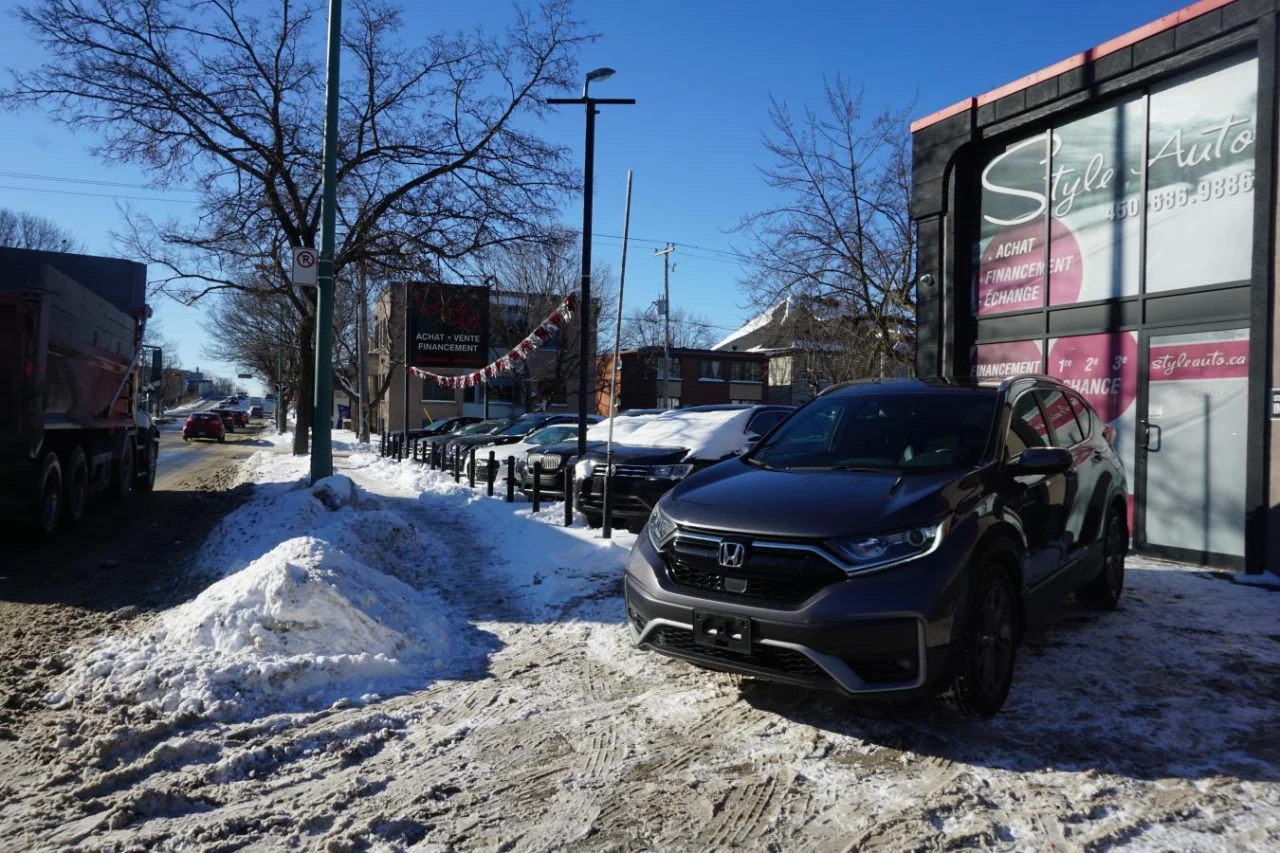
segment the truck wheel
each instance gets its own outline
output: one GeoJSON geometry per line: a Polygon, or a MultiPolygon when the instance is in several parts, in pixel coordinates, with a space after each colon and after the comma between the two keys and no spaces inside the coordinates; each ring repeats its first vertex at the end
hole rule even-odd
{"type": "Polygon", "coordinates": [[[88,498],[88,469],[86,456],[82,448],[76,446],[68,459],[65,489],[65,520],[68,525],[78,524],[84,516],[88,498]]]}
{"type": "Polygon", "coordinates": [[[147,445],[146,457],[144,461],[144,468],[139,474],[136,485],[143,492],[153,492],[156,477],[159,447],[157,442],[149,441],[147,445]]]}
{"type": "Polygon", "coordinates": [[[41,466],[38,482],[40,486],[38,496],[39,502],[36,515],[37,531],[42,537],[49,537],[56,531],[60,518],[62,506],[63,479],[60,463],[55,453],[49,452],[45,456],[41,466]]]}
{"type": "Polygon", "coordinates": [[[132,494],[134,477],[134,457],[136,451],[134,441],[131,437],[126,437],[123,449],[119,458],[114,467],[114,481],[111,487],[111,493],[119,500],[125,500],[132,494]]]}

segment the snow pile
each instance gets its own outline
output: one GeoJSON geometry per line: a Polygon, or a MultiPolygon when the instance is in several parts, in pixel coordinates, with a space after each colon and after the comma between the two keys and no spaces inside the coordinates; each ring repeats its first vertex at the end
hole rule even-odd
{"type": "Polygon", "coordinates": [[[383,695],[422,686],[450,665],[455,624],[441,600],[425,587],[416,559],[427,546],[401,514],[378,507],[378,501],[358,500],[356,486],[345,476],[328,477],[307,490],[301,481],[308,459],[267,452],[254,455],[245,468],[259,484],[254,499],[225,518],[200,556],[199,566],[226,574],[192,600],[161,614],[142,635],[106,638],[85,653],[47,700],[54,704],[124,704],[163,714],[181,714],[223,720],[248,719],[283,710],[325,708],[338,700],[383,695]]]}
{"type": "Polygon", "coordinates": [[[625,443],[632,446],[681,447],[687,450],[686,459],[718,460],[741,452],[747,448],[746,428],[753,412],[750,408],[706,411],[687,410],[670,412],[650,420],[628,436],[625,443]]]}
{"type": "Polygon", "coordinates": [[[310,493],[330,510],[337,510],[345,506],[355,505],[356,499],[355,486],[349,478],[341,475],[335,475],[320,480],[311,486],[310,493]]]}
{"type": "Polygon", "coordinates": [[[348,459],[348,471],[364,490],[389,497],[411,497],[425,515],[419,527],[448,526],[459,535],[478,565],[504,589],[506,604],[527,619],[556,619],[570,612],[579,618],[613,622],[621,618],[619,598],[624,564],[636,536],[617,529],[608,541],[577,517],[572,527],[564,527],[563,503],[547,504],[535,515],[527,503],[507,503],[497,489],[492,499],[481,489],[470,489],[465,480],[456,484],[450,475],[407,461],[400,463],[373,455],[354,455],[348,459]]]}

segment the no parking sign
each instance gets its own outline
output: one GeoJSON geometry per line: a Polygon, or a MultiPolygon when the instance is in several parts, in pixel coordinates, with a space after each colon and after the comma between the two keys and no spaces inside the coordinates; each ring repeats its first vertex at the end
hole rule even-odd
{"type": "Polygon", "coordinates": [[[317,265],[318,255],[316,249],[304,247],[293,247],[293,261],[292,280],[297,286],[317,286],[317,265]]]}

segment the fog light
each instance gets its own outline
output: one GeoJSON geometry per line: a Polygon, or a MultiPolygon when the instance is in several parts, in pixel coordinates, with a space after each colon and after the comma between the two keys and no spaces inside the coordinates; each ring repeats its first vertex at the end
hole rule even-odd
{"type": "Polygon", "coordinates": [[[914,665],[914,661],[908,657],[903,656],[897,658],[895,661],[896,666],[903,671],[908,671],[912,669],[914,665]]]}

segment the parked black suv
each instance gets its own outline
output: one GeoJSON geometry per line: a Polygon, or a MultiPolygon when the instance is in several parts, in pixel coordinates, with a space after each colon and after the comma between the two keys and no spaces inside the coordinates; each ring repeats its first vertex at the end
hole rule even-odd
{"type": "MultiPolygon", "coordinates": [[[[774,405],[706,405],[682,409],[650,422],[613,449],[613,512],[614,522],[635,531],[642,527],[658,500],[677,483],[695,472],[735,455],[771,430],[794,411],[794,407],[774,405]],[[695,440],[706,438],[707,444],[701,447],[691,446],[691,442],[679,436],[681,420],[695,420],[700,418],[721,422],[735,432],[734,436],[710,434],[698,424],[691,424],[695,440]],[[657,445],[644,444],[656,428],[672,436],[657,445]]],[[[576,476],[578,507],[591,526],[599,526],[603,519],[603,495],[606,455],[603,446],[585,453],[576,476]]]]}
{"type": "Polygon", "coordinates": [[[1109,440],[1113,434],[1081,397],[1056,380],[1032,375],[1008,380],[996,387],[911,381],[858,384],[831,389],[801,409],[752,451],[686,479],[660,502],[628,558],[625,586],[627,616],[635,645],[708,667],[851,694],[930,695],[946,692],[960,710],[990,717],[1003,706],[1011,682],[1017,643],[1025,625],[1070,592],[1089,604],[1111,609],[1121,594],[1128,537],[1126,473],[1109,440]]]}

